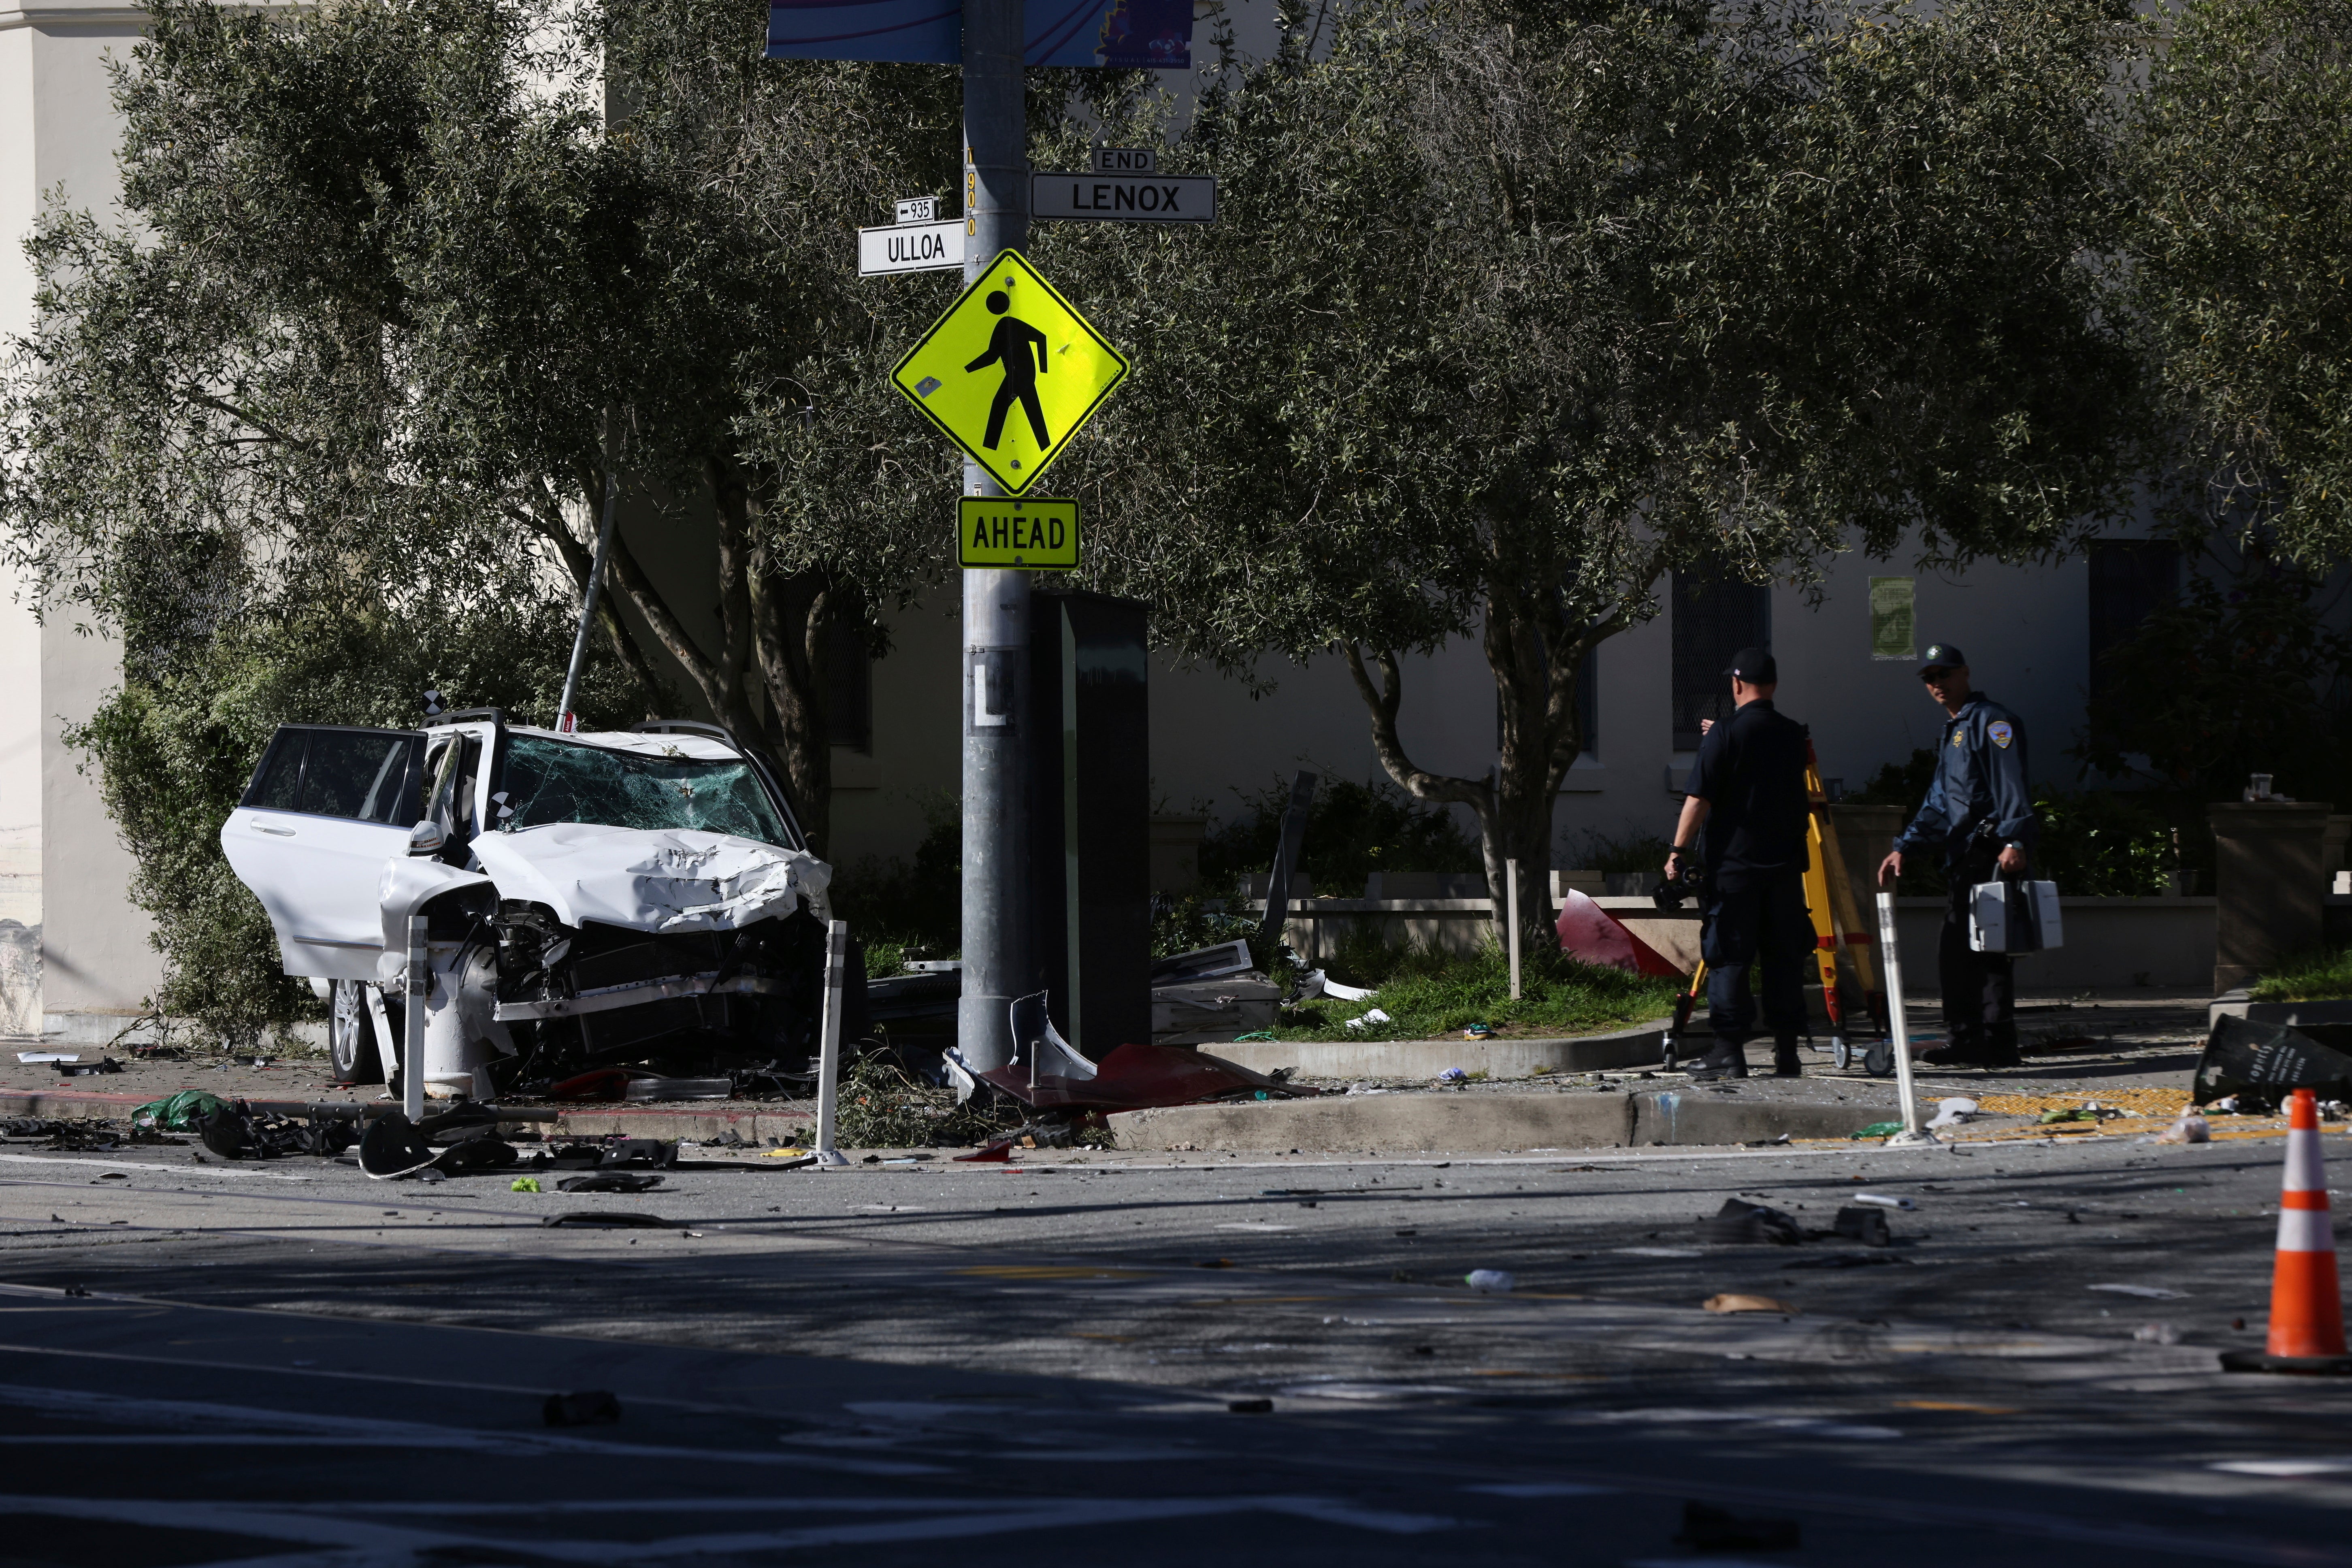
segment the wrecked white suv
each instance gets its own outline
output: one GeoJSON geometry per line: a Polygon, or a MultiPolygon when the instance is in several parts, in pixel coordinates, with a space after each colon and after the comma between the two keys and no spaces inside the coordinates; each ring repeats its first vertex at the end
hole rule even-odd
{"type": "Polygon", "coordinates": [[[718,727],[671,721],[621,731],[570,734],[511,724],[494,709],[450,714],[416,731],[294,724],[278,729],[220,837],[229,864],[267,910],[286,968],[331,1000],[333,1068],[342,1082],[391,1082],[399,1071],[409,916],[427,917],[429,971],[424,1074],[430,1095],[484,1100],[626,1063],[682,1074],[736,1072],[800,1077],[815,1048],[831,868],[810,854],[782,791],[761,761],[718,727]]]}

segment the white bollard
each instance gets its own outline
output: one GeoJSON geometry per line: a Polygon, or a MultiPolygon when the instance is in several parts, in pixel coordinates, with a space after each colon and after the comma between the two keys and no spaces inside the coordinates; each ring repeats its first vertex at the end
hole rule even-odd
{"type": "Polygon", "coordinates": [[[814,1150],[820,1165],[846,1165],[848,1162],[835,1147],[848,929],[845,922],[835,920],[829,924],[820,1043],[817,1123],[814,1150]]]}
{"type": "Polygon", "coordinates": [[[1521,939],[1516,859],[1507,859],[1506,900],[1508,939],[1507,944],[1509,967],[1510,996],[1514,1001],[1522,997],[1521,969],[1521,939]]]}
{"type": "Polygon", "coordinates": [[[412,1125],[422,1120],[425,1107],[425,1041],[430,978],[426,916],[411,915],[407,922],[408,952],[404,1023],[402,1079],[404,1113],[412,1125]]]}
{"type": "Polygon", "coordinates": [[[1909,1053],[1901,966],[1899,958],[1894,892],[1882,889],[1876,894],[1891,1044],[1897,1074],[1898,1092],[1902,1103],[1904,1131],[1886,1139],[1887,1146],[1938,1143],[1942,1141],[1921,1127],[1914,1089],[1913,1071],[1909,1053]]]}

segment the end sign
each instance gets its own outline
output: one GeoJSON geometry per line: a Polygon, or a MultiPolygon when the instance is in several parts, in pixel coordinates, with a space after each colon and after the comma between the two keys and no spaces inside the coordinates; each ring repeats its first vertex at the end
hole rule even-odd
{"type": "Polygon", "coordinates": [[[960,500],[959,563],[963,568],[1012,568],[1034,570],[1075,570],[1078,564],[1078,507],[1076,500],[965,497],[960,500]]]}

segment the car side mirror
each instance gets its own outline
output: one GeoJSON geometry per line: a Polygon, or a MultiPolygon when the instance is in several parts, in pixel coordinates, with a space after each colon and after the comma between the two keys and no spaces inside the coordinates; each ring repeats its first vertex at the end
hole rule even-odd
{"type": "Polygon", "coordinates": [[[412,857],[434,855],[440,851],[446,842],[446,835],[441,825],[435,821],[427,819],[416,823],[410,830],[407,853],[412,857]]]}

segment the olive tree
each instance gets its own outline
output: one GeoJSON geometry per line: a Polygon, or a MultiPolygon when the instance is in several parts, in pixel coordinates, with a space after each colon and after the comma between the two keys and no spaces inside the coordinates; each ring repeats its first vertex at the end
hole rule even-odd
{"type": "Polygon", "coordinates": [[[1327,49],[1308,50],[1306,6],[1287,5],[1283,48],[1215,71],[1170,162],[1218,175],[1220,222],[1202,233],[1056,233],[1040,244],[1139,362],[1099,439],[1065,460],[1093,508],[1097,580],[1153,600],[1159,631],[1180,653],[1247,670],[1267,655],[1345,660],[1386,772],[1417,797],[1473,811],[1498,910],[1507,859],[1521,867],[1520,905],[1531,925],[1547,921],[1554,799],[1579,751],[1577,672],[1596,647],[1654,613],[1666,574],[1693,565],[1805,583],[1840,549],[2020,559],[2061,548],[2082,521],[2115,505],[2127,474],[2138,362],[2103,310],[2107,279],[2092,261],[2115,235],[2113,107],[2125,16],[2106,4],[1966,0],[1927,16],[1897,5],[1503,5],[1483,0],[1365,0],[1325,18],[1327,49]],[[1420,764],[1400,737],[1410,656],[1466,635],[1484,649],[1501,709],[1500,751],[1490,776],[1449,776],[1420,764]]]}

